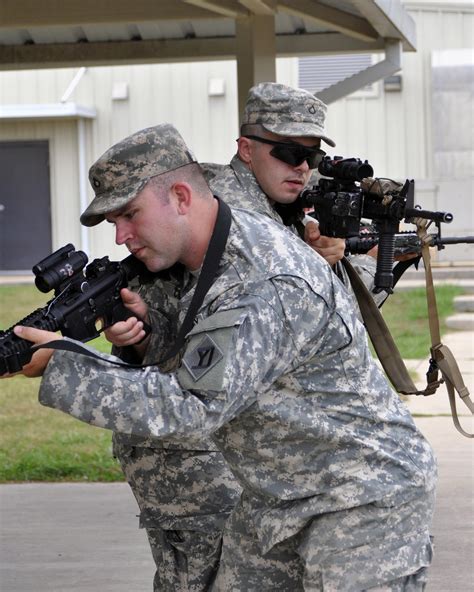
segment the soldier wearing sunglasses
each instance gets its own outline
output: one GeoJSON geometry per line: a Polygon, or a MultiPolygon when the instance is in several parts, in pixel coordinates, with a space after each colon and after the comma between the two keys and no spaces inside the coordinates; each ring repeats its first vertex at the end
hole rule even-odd
{"type": "MultiPolygon", "coordinates": [[[[293,203],[308,183],[326,153],[321,147],[321,142],[333,148],[336,143],[325,134],[326,105],[309,92],[276,83],[267,82],[258,84],[250,89],[243,117],[240,136],[237,141],[237,152],[228,165],[203,164],[203,169],[213,192],[232,206],[259,212],[281,223],[279,206],[293,203]]],[[[316,222],[307,223],[304,232],[304,240],[331,265],[347,287],[351,284],[339,262],[345,254],[345,240],[321,236],[316,222]]],[[[372,288],[376,262],[373,257],[364,255],[351,257],[351,262],[368,287],[372,288]]]]}

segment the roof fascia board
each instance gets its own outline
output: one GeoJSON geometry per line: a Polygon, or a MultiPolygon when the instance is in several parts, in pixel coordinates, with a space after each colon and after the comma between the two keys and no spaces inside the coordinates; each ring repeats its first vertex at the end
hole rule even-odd
{"type": "Polygon", "coordinates": [[[403,49],[407,51],[416,51],[416,25],[414,20],[405,9],[399,0],[350,0],[354,6],[372,25],[381,37],[399,39],[403,41],[403,49]]]}
{"type": "Polygon", "coordinates": [[[379,35],[375,29],[364,19],[334,8],[307,0],[278,0],[278,8],[281,12],[285,12],[302,18],[303,20],[312,21],[320,25],[327,26],[342,33],[364,41],[373,41],[377,39],[379,35]]]}
{"type": "Polygon", "coordinates": [[[276,40],[277,57],[287,57],[309,55],[326,55],[350,53],[362,53],[366,52],[373,53],[377,53],[384,50],[385,46],[385,39],[379,38],[373,42],[369,43],[338,33],[319,33],[315,34],[279,35],[276,40]]]}
{"type": "Polygon", "coordinates": [[[181,62],[179,61],[220,60],[231,59],[235,57],[235,37],[227,38],[199,38],[179,40],[157,40],[79,43],[0,46],[0,70],[11,70],[83,66],[101,66],[108,65],[181,62]]]}
{"type": "MultiPolygon", "coordinates": [[[[162,20],[177,20],[210,19],[215,18],[215,10],[211,11],[198,6],[199,0],[195,2],[183,2],[175,0],[136,0],[132,2],[121,0],[114,0],[114,9],[110,11],[110,3],[99,0],[81,0],[81,2],[66,2],[58,0],[41,0],[40,9],[38,0],[2,0],[0,11],[1,28],[26,28],[38,26],[62,26],[66,25],[77,26],[88,24],[144,22],[162,20]]],[[[222,0],[222,6],[226,7],[226,0],[222,0]]]]}
{"type": "MultiPolygon", "coordinates": [[[[18,45],[0,46],[0,70],[19,70],[41,68],[116,65],[123,64],[166,63],[186,61],[195,61],[236,59],[236,37],[227,38],[199,38],[180,40],[164,40],[107,42],[29,45],[18,45]]],[[[276,51],[278,57],[286,57],[306,55],[348,53],[353,52],[377,52],[385,49],[385,41],[380,38],[371,44],[337,33],[328,34],[278,35],[276,39],[276,51]]]]}

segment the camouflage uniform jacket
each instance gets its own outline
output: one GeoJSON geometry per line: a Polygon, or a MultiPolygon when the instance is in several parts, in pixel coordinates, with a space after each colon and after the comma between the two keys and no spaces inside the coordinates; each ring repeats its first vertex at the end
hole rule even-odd
{"type": "MultiPolygon", "coordinates": [[[[363,326],[354,315],[347,293],[323,260],[289,231],[265,218],[242,210],[234,210],[232,227],[220,271],[201,308],[197,323],[188,336],[183,362],[175,374],[161,374],[154,367],[139,369],[114,367],[107,362],[65,352],[55,352],[45,372],[40,389],[40,402],[100,427],[148,437],[180,439],[191,434],[211,435],[243,488],[249,527],[255,530],[263,552],[301,530],[312,517],[374,503],[405,504],[434,488],[436,468],[431,448],[415,426],[408,410],[389,386],[370,355],[363,326]]],[[[410,525],[393,523],[382,528],[399,529],[400,544],[419,545],[421,536],[425,545],[429,525],[413,516],[410,525]]]]}
{"type": "Polygon", "coordinates": [[[231,206],[245,209],[265,215],[278,222],[283,225],[282,219],[272,206],[271,202],[258,183],[254,175],[242,161],[236,155],[232,159],[230,165],[219,165],[208,163],[200,164],[208,183],[213,193],[224,200],[231,206]]]}

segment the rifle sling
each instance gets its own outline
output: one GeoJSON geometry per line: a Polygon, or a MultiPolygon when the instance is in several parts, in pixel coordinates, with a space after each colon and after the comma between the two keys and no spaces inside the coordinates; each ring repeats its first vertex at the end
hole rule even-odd
{"type": "Polygon", "coordinates": [[[403,261],[398,262],[393,269],[393,281],[392,288],[394,288],[403,275],[407,269],[413,265],[418,269],[418,265],[421,258],[421,254],[415,258],[403,261]]]}
{"type": "Polygon", "coordinates": [[[168,350],[159,363],[161,364],[169,360],[177,355],[183,347],[186,336],[193,327],[195,318],[206,295],[213,283],[217,273],[223,252],[224,252],[228,237],[232,220],[230,207],[223,201],[216,197],[219,205],[218,214],[213,232],[194,294],[173,346],[168,350]]]}
{"type": "Polygon", "coordinates": [[[162,364],[177,355],[183,347],[186,336],[193,327],[196,315],[207,293],[214,282],[227,241],[232,220],[231,211],[228,205],[216,197],[219,207],[214,230],[204,260],[201,272],[191,302],[179,331],[175,342],[160,361],[145,365],[122,362],[107,359],[76,342],[65,340],[57,340],[44,344],[37,345],[32,347],[34,351],[44,348],[57,349],[79,353],[94,358],[104,360],[112,364],[123,367],[142,368],[162,364]]]}
{"type": "Polygon", "coordinates": [[[371,294],[358,274],[348,260],[344,256],[342,263],[347,272],[357,299],[365,326],[377,355],[387,376],[397,392],[407,395],[433,395],[440,383],[437,379],[437,372],[431,372],[427,373],[427,387],[421,391],[416,388],[410,376],[403,360],[383,317],[375,303],[371,294]]]}
{"type": "Polygon", "coordinates": [[[464,382],[456,360],[448,347],[441,343],[436,298],[433,281],[429,243],[426,239],[427,233],[426,227],[427,221],[421,218],[416,218],[417,232],[422,244],[422,256],[425,270],[426,290],[429,324],[432,345],[430,349],[432,358],[439,369],[446,384],[454,425],[461,434],[469,438],[473,438],[474,434],[468,433],[461,427],[456,407],[456,400],[455,393],[457,392],[472,414],[474,413],[474,404],[470,397],[469,391],[464,382]]]}

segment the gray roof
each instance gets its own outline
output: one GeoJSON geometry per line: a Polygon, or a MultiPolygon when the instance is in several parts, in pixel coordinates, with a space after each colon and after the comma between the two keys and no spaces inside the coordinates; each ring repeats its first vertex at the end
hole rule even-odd
{"type": "Polygon", "coordinates": [[[0,70],[80,65],[85,66],[113,64],[229,59],[238,56],[238,28],[254,19],[265,19],[276,31],[276,56],[307,55],[330,53],[383,51],[388,40],[401,41],[404,51],[416,50],[415,24],[398,0],[112,0],[0,0],[0,70]]]}

